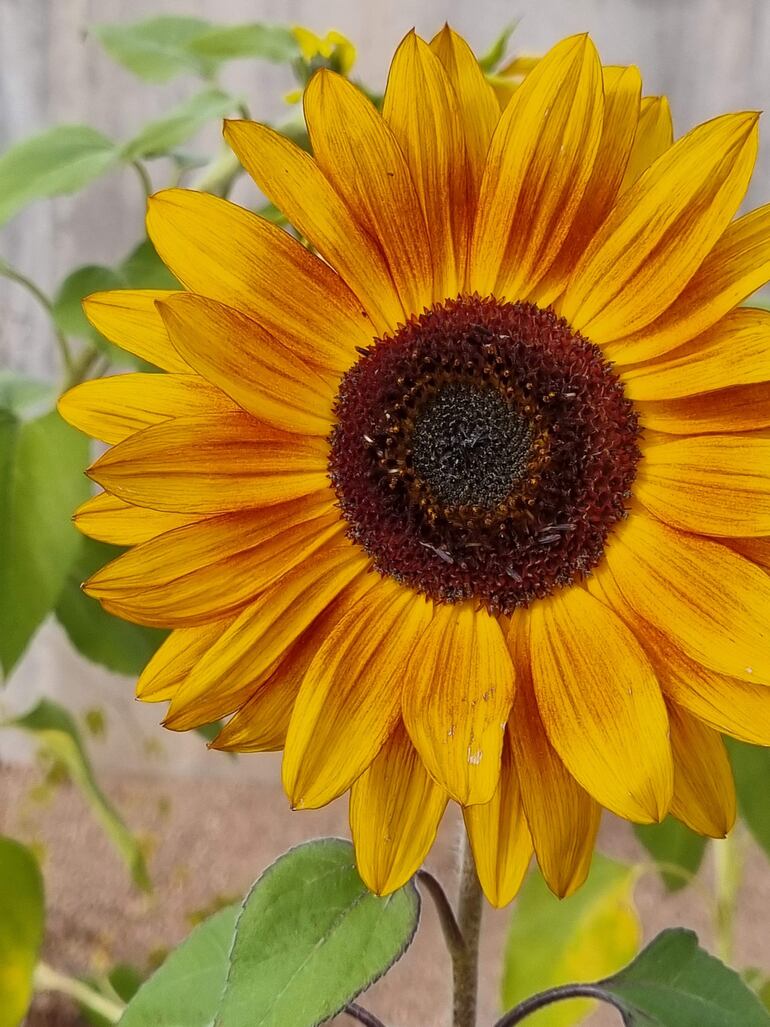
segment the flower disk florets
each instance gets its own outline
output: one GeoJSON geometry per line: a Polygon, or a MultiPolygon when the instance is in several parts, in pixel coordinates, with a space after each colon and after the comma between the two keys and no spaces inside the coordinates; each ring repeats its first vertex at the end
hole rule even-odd
{"type": "Polygon", "coordinates": [[[610,528],[624,515],[639,458],[637,418],[617,377],[598,349],[550,311],[525,303],[508,303],[473,296],[440,303],[368,348],[341,381],[335,409],[338,422],[331,436],[330,476],[351,536],[372,558],[377,570],[440,601],[451,602],[474,597],[493,612],[507,613],[583,576],[600,560],[610,528]]]}

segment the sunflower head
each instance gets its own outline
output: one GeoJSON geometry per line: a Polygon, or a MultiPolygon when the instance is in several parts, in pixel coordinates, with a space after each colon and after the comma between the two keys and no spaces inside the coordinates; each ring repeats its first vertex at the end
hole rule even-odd
{"type": "Polygon", "coordinates": [[[534,852],[551,889],[564,896],[585,880],[602,808],[642,824],[672,814],[703,835],[723,836],[735,816],[734,790],[721,734],[770,745],[770,662],[766,613],[770,605],[770,313],[737,305],[770,277],[770,209],[735,218],[756,159],[756,115],[719,116],[674,142],[666,100],[643,96],[638,70],[603,66],[588,36],[570,36],[535,63],[502,107],[466,42],[446,27],[429,44],[410,32],[394,55],[381,112],[348,80],[325,67],[312,76],[303,95],[312,156],[263,124],[227,121],[224,135],[258,185],[309,245],[235,204],[200,193],[171,189],[150,199],[147,231],[184,292],[108,292],[88,298],[86,312],[101,333],[167,372],[90,381],[61,398],[64,417],[111,446],[88,471],[102,490],[75,515],[84,533],[131,548],[85,583],[86,590],[117,616],[174,629],[139,679],[139,698],[170,703],[164,724],[177,731],[229,717],[213,746],[247,752],[283,749],[283,783],[294,807],[319,807],[349,790],[351,826],[361,873],[372,889],[387,894],[407,880],[425,858],[449,800],[461,805],[482,885],[493,904],[513,897],[534,852]]]}

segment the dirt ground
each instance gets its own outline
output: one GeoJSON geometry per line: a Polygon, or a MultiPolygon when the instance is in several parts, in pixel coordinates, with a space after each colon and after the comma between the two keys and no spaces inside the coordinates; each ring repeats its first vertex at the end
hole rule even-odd
{"type": "MultiPolygon", "coordinates": [[[[319,835],[347,836],[346,807],[341,801],[314,813],[290,813],[275,773],[267,783],[239,779],[236,773],[220,779],[101,772],[100,781],[129,824],[147,845],[154,891],[147,897],[132,887],[124,867],[77,792],[67,784],[58,787],[54,801],[41,805],[32,791],[41,779],[39,769],[0,766],[0,831],[42,847],[47,895],[47,932],[43,957],[57,969],[74,974],[100,971],[120,960],[144,969],[188,933],[195,914],[241,896],[263,868],[289,846],[319,835]]],[[[412,949],[386,978],[374,986],[361,1001],[392,1027],[440,1027],[446,1023],[449,999],[447,962],[432,905],[425,901],[421,926],[412,949]]],[[[749,857],[736,932],[735,965],[770,968],[770,869],[761,854],[753,849],[749,857]]],[[[659,882],[648,874],[637,887],[636,896],[647,940],[665,926],[680,925],[693,927],[707,946],[710,942],[709,918],[697,888],[667,896],[659,882]]],[[[480,1024],[489,1025],[499,1016],[498,981],[508,912],[486,909],[483,941],[480,1024]]],[[[39,995],[27,1020],[29,1027],[79,1027],[82,1021],[66,999],[39,995]]],[[[607,816],[599,845],[606,854],[633,859],[641,855],[628,826],[607,816]]],[[[452,881],[458,825],[447,819],[428,865],[443,881],[452,881]]],[[[615,1014],[609,1009],[591,1018],[592,1026],[616,1024],[615,1014]]],[[[339,1027],[353,1022],[340,1015],[339,1027]]]]}

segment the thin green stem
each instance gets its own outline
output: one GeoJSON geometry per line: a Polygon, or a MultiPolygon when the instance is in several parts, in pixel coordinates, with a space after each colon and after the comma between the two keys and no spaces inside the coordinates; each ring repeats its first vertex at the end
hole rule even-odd
{"type": "Polygon", "coordinates": [[[462,948],[453,962],[454,990],[453,1015],[453,1027],[476,1027],[477,1011],[479,946],[483,904],[483,897],[467,835],[463,831],[462,852],[459,885],[457,923],[463,942],[462,948]]]}
{"type": "Polygon", "coordinates": [[[364,1027],[385,1027],[384,1023],[377,1017],[369,1011],[354,1002],[350,1002],[345,1008],[344,1012],[353,1019],[364,1025],[364,1027]]]}
{"type": "Polygon", "coordinates": [[[494,1027],[514,1027],[527,1017],[553,1003],[567,999],[584,997],[605,1002],[613,1006],[623,1015],[625,1011],[620,1001],[597,985],[593,984],[570,984],[550,989],[525,1000],[508,1012],[495,1023],[494,1027]]]}
{"type": "Polygon", "coordinates": [[[71,388],[85,380],[99,356],[100,351],[94,346],[89,346],[80,353],[77,359],[73,361],[68,373],[65,389],[71,388]]]}
{"type": "Polygon", "coordinates": [[[106,1019],[111,1023],[118,1023],[126,1007],[105,997],[88,985],[76,979],[61,973],[41,961],[36,968],[34,978],[35,991],[53,991],[68,995],[82,1005],[106,1019]]]}
{"type": "Polygon", "coordinates": [[[417,872],[417,881],[430,896],[435,906],[446,945],[453,963],[459,958],[463,958],[465,943],[453,910],[441,883],[427,870],[422,869],[417,872]]]}
{"type": "Polygon", "coordinates": [[[729,965],[733,962],[734,932],[738,893],[742,880],[744,864],[744,849],[738,826],[724,839],[715,840],[712,844],[714,856],[715,886],[715,939],[718,957],[729,965]]]}
{"type": "Polygon", "coordinates": [[[138,174],[140,179],[144,193],[145,199],[150,197],[154,191],[152,182],[148,171],[146,167],[138,158],[130,162],[138,174]]]}
{"type": "Polygon", "coordinates": [[[53,303],[49,296],[33,281],[0,258],[0,275],[22,286],[34,297],[47,313],[51,320],[54,334],[67,375],[71,375],[74,364],[74,360],[69,342],[63,332],[59,329],[54,320],[53,309],[53,303]]]}

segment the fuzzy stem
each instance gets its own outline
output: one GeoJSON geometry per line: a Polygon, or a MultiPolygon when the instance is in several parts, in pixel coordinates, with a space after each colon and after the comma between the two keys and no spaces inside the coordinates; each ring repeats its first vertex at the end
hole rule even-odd
{"type": "Polygon", "coordinates": [[[457,924],[464,944],[453,960],[454,986],[453,1027],[476,1027],[478,980],[479,946],[483,897],[467,835],[463,834],[462,861],[460,871],[457,924]]]}
{"type": "Polygon", "coordinates": [[[572,984],[553,988],[526,999],[499,1019],[493,1027],[514,1027],[532,1014],[555,1002],[567,999],[581,997],[595,999],[612,1005],[623,1015],[625,1011],[620,1001],[596,984],[572,984]]]}

